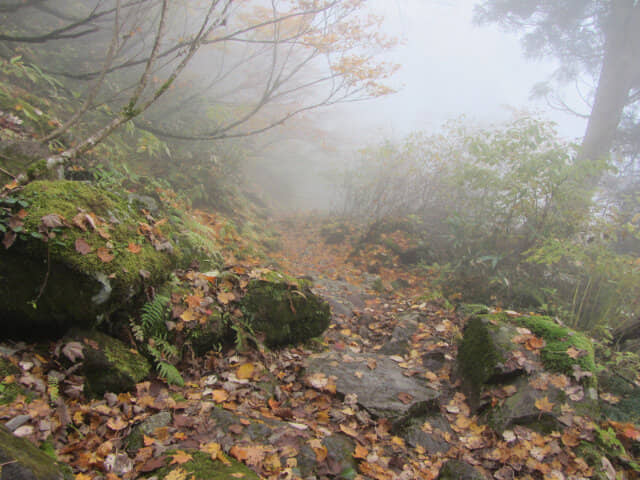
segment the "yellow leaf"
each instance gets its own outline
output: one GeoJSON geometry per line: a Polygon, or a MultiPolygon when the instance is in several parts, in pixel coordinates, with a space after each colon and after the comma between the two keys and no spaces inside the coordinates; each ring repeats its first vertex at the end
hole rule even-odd
{"type": "Polygon", "coordinates": [[[236,372],[236,375],[238,379],[250,379],[253,375],[255,368],[254,364],[252,363],[246,363],[240,366],[239,366],[236,372]]]}
{"type": "Polygon", "coordinates": [[[91,480],[92,478],[91,476],[83,473],[79,473],[75,475],[75,480],[91,480]]]}
{"type": "Polygon", "coordinates": [[[172,456],[172,460],[169,464],[179,464],[181,465],[191,460],[192,460],[192,455],[188,454],[182,450],[177,450],[177,452],[172,456]]]}
{"type": "Polygon", "coordinates": [[[187,476],[187,472],[181,468],[176,468],[178,469],[173,470],[167,474],[164,478],[164,480],[186,480],[187,476]]]}
{"type": "Polygon", "coordinates": [[[231,301],[235,300],[235,295],[231,292],[219,292],[217,296],[217,297],[220,302],[221,303],[225,305],[229,303],[231,301]]]}
{"type": "Polygon", "coordinates": [[[543,412],[551,412],[553,408],[554,405],[555,404],[549,401],[547,396],[544,397],[539,399],[535,401],[535,404],[536,408],[537,408],[543,412]]]}
{"type": "Polygon", "coordinates": [[[194,311],[189,309],[182,313],[180,316],[181,319],[186,322],[190,322],[195,320],[197,319],[197,315],[194,311]]]}
{"type": "Polygon", "coordinates": [[[214,442],[210,442],[200,447],[200,451],[209,454],[212,460],[216,460],[221,452],[221,447],[219,443],[214,442]]]}

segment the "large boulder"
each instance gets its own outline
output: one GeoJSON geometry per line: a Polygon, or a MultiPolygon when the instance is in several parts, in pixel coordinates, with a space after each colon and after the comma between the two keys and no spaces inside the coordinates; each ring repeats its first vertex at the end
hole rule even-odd
{"type": "Polygon", "coordinates": [[[92,327],[98,319],[123,306],[141,291],[145,284],[155,284],[166,278],[180,256],[180,250],[170,239],[176,232],[167,220],[157,219],[143,213],[138,203],[87,183],[61,180],[57,181],[35,181],[7,197],[0,199],[0,225],[4,233],[0,250],[0,297],[4,299],[0,307],[0,330],[3,335],[24,336],[62,334],[70,326],[92,327]]]}
{"type": "Polygon", "coordinates": [[[486,419],[499,432],[520,423],[542,431],[560,428],[567,408],[580,415],[598,417],[594,353],[591,341],[581,334],[563,326],[548,317],[536,316],[523,316],[511,318],[505,314],[473,316],[467,323],[458,352],[458,372],[462,380],[462,385],[472,408],[485,411],[486,419]]]}
{"type": "Polygon", "coordinates": [[[15,436],[3,426],[0,426],[0,480],[72,480],[74,476],[69,467],[59,463],[37,448],[30,441],[15,436]]]}
{"type": "Polygon", "coordinates": [[[270,346],[280,346],[305,341],[319,335],[327,329],[331,317],[329,304],[313,293],[307,281],[295,279],[277,272],[270,272],[259,278],[253,279],[248,283],[247,292],[241,301],[240,307],[253,331],[265,335],[265,343],[270,346]]]}
{"type": "Polygon", "coordinates": [[[336,392],[342,395],[357,394],[357,403],[374,416],[387,418],[396,423],[405,421],[409,417],[427,412],[435,406],[439,392],[429,388],[418,379],[404,375],[404,371],[396,362],[386,355],[330,352],[311,355],[307,360],[307,370],[309,382],[312,386],[321,378],[335,382],[336,392]]]}

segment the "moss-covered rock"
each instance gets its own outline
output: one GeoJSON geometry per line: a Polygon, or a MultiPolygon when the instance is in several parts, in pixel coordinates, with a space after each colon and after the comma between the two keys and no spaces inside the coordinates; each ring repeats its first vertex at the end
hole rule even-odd
{"type": "Polygon", "coordinates": [[[170,240],[178,232],[166,221],[153,222],[142,214],[138,206],[124,198],[85,182],[61,181],[34,181],[12,196],[19,200],[10,211],[7,207],[3,210],[5,224],[13,217],[19,235],[10,248],[0,248],[0,296],[3,300],[0,310],[0,329],[2,333],[15,336],[62,333],[70,326],[90,327],[100,317],[124,306],[147,284],[156,284],[167,277],[173,266],[182,259],[180,248],[170,240]]]}
{"type": "Polygon", "coordinates": [[[562,414],[561,405],[569,405],[577,414],[595,418],[599,416],[596,391],[595,364],[591,342],[585,336],[557,324],[547,317],[528,316],[510,317],[504,314],[475,315],[468,321],[458,351],[458,371],[463,383],[463,388],[473,409],[484,409],[484,416],[493,428],[500,431],[517,424],[522,424],[545,433],[559,427],[562,414]]]}
{"type": "Polygon", "coordinates": [[[0,426],[0,480],[70,480],[74,478],[70,468],[57,462],[26,439],[19,438],[10,433],[4,426],[0,426]]]}
{"type": "Polygon", "coordinates": [[[75,331],[67,337],[68,342],[76,342],[82,345],[83,364],[82,371],[85,377],[85,391],[90,395],[101,397],[106,392],[122,392],[131,390],[150,373],[151,367],[148,361],[139,353],[118,340],[96,331],[75,331]]]}
{"type": "Polygon", "coordinates": [[[268,276],[250,281],[247,288],[247,293],[241,301],[241,308],[250,326],[256,333],[260,332],[266,334],[266,344],[272,346],[280,346],[304,341],[319,335],[328,327],[330,319],[330,309],[328,304],[309,290],[308,281],[294,279],[277,272],[270,272],[268,276]]]}
{"type": "Polygon", "coordinates": [[[234,480],[238,478],[245,480],[259,480],[260,477],[254,472],[244,465],[227,456],[227,464],[219,460],[212,460],[210,456],[202,452],[195,450],[185,450],[186,454],[190,455],[192,459],[179,465],[174,464],[170,464],[173,454],[178,452],[171,450],[165,453],[166,462],[166,466],[149,473],[147,477],[152,476],[159,479],[167,478],[173,472],[178,471],[173,478],[188,478],[192,480],[234,480]],[[183,471],[185,474],[181,475],[183,471]]]}

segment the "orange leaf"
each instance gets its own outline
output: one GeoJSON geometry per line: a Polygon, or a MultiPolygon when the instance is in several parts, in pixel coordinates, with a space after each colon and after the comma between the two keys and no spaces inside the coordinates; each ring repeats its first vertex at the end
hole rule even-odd
{"type": "Polygon", "coordinates": [[[137,254],[141,252],[142,247],[139,245],[132,242],[130,242],[127,247],[130,252],[134,254],[137,254]]]}
{"type": "Polygon", "coordinates": [[[110,262],[115,258],[113,254],[110,250],[104,247],[101,247],[97,249],[96,254],[101,261],[105,263],[109,263],[110,262]]]}
{"type": "Polygon", "coordinates": [[[213,399],[216,403],[220,403],[224,402],[228,399],[229,395],[227,391],[222,389],[215,389],[217,390],[213,390],[212,395],[213,399]]]}
{"type": "Polygon", "coordinates": [[[177,452],[172,456],[172,460],[169,464],[177,464],[181,465],[193,459],[192,456],[181,450],[177,450],[177,452]]]}
{"type": "Polygon", "coordinates": [[[356,444],[355,450],[353,454],[353,457],[357,459],[366,459],[369,453],[368,449],[358,444],[357,446],[356,444]]]}

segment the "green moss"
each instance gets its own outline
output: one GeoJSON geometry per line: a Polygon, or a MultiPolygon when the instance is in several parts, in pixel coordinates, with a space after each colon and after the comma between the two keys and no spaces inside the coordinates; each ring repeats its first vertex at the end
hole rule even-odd
{"type": "Polygon", "coordinates": [[[151,369],[149,362],[140,354],[131,350],[122,342],[99,332],[78,332],[71,337],[82,340],[87,338],[97,344],[97,349],[89,345],[85,346],[84,351],[85,358],[84,365],[87,392],[93,395],[100,396],[108,391],[117,392],[126,391],[131,389],[148,375],[151,369]]]}
{"type": "Polygon", "coordinates": [[[541,349],[541,358],[545,369],[563,373],[570,376],[573,374],[573,366],[578,365],[581,369],[592,373],[593,375],[587,379],[587,384],[594,387],[597,383],[596,376],[597,371],[595,361],[593,344],[585,335],[557,324],[551,318],[543,316],[526,316],[517,318],[516,322],[528,328],[536,335],[544,339],[547,345],[541,349]],[[570,346],[587,353],[575,359],[567,355],[567,350],[570,346]]]}
{"type": "MultiPolygon", "coordinates": [[[[187,478],[195,480],[231,480],[237,478],[241,478],[245,480],[259,480],[259,476],[247,467],[233,459],[228,458],[229,466],[219,460],[214,461],[208,455],[198,451],[189,450],[185,452],[192,456],[192,460],[178,466],[174,465],[167,466],[157,470],[149,474],[161,480],[167,477],[174,470],[181,469],[187,473],[187,478]],[[242,476],[234,476],[234,474],[240,475],[242,476]]],[[[165,453],[170,460],[170,456],[176,453],[173,449],[165,453]]]]}
{"type": "MultiPolygon", "coordinates": [[[[272,346],[276,346],[304,341],[320,334],[328,327],[330,316],[329,305],[311,292],[309,288],[301,288],[295,285],[304,285],[303,281],[288,277],[290,283],[281,280],[287,277],[283,274],[278,274],[279,282],[255,279],[250,281],[247,289],[247,293],[241,302],[241,308],[249,324],[255,332],[262,332],[266,334],[266,344],[272,346]]],[[[277,275],[272,272],[270,276],[277,275]]]]}
{"type": "MultiPolygon", "coordinates": [[[[59,464],[53,460],[44,452],[40,450],[27,440],[12,435],[4,426],[0,426],[0,463],[7,465],[15,461],[22,466],[22,471],[26,470],[32,473],[33,478],[43,479],[59,479],[70,480],[74,478],[68,469],[63,469],[61,464],[59,464]]],[[[26,476],[23,478],[32,478],[26,476]]]]}
{"type": "Polygon", "coordinates": [[[503,361],[501,356],[493,344],[488,329],[493,327],[491,324],[479,317],[473,317],[467,324],[465,328],[464,335],[458,350],[458,362],[460,370],[467,382],[473,396],[477,397],[483,384],[494,374],[497,364],[503,361]]]}
{"type": "Polygon", "coordinates": [[[490,309],[485,305],[481,304],[469,304],[465,303],[457,306],[457,312],[465,316],[479,315],[488,314],[490,309]]]}
{"type": "Polygon", "coordinates": [[[21,194],[29,203],[28,214],[25,220],[25,232],[37,232],[43,216],[50,214],[55,214],[65,217],[69,223],[78,212],[80,208],[105,220],[110,227],[101,226],[111,238],[105,239],[89,228],[85,233],[77,227],[62,228],[54,241],[50,243],[52,257],[64,262],[80,272],[91,275],[102,271],[108,276],[115,276],[117,285],[122,289],[134,288],[142,283],[139,271],[143,268],[151,273],[153,283],[163,277],[174,262],[170,255],[157,251],[151,243],[137,232],[139,224],[148,222],[127,200],[107,191],[83,182],[65,181],[36,181],[27,185],[21,194]],[[104,262],[94,253],[97,248],[106,247],[111,242],[114,259],[110,262],[104,262]],[[95,250],[85,256],[75,250],[75,241],[81,237],[95,250]],[[130,242],[137,243],[142,247],[140,253],[134,254],[127,249],[130,242]],[[115,222],[109,223],[112,218],[115,222]]]}

